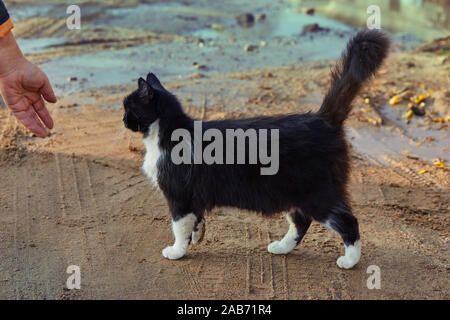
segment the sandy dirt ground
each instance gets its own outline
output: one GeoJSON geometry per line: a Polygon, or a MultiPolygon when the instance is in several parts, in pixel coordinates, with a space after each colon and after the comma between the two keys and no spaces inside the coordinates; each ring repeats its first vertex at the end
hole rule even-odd
{"type": "MultiPolygon", "coordinates": [[[[335,261],[344,251],[340,237],[315,222],[300,245],[289,255],[276,256],[267,252],[267,244],[283,236],[288,227],[282,214],[269,219],[257,214],[231,208],[216,208],[206,216],[206,233],[202,243],[190,247],[186,257],[176,262],[164,259],[160,251],[173,241],[167,204],[163,196],[151,186],[142,173],[143,147],[139,137],[123,128],[121,110],[115,108],[135,84],[110,86],[60,95],[58,103],[49,107],[57,125],[48,139],[40,140],[30,134],[4,109],[0,109],[0,299],[423,299],[449,299],[449,235],[450,171],[433,164],[434,157],[426,159],[387,135],[372,148],[369,138],[384,130],[404,138],[417,149],[436,151],[443,161],[448,155],[449,59],[437,53],[433,46],[434,42],[419,51],[393,54],[374,82],[369,83],[355,103],[354,110],[347,123],[352,152],[351,195],[354,212],[359,220],[363,246],[361,262],[352,270],[340,270],[335,261]],[[405,91],[405,87],[419,94],[431,89],[434,108],[425,118],[413,119],[432,132],[432,138],[408,136],[407,131],[381,111],[390,98],[405,91]],[[81,290],[67,290],[68,265],[78,265],[81,269],[81,290]],[[367,289],[367,267],[377,265],[381,271],[381,290],[367,289]]],[[[328,73],[333,61],[321,61],[300,65],[271,68],[209,76],[188,77],[170,81],[166,86],[180,98],[189,114],[207,120],[316,110],[329,81],[328,73]]],[[[56,51],[51,50],[37,59],[51,59],[56,51]]],[[[409,108],[401,102],[396,107],[402,115],[409,108]]]]}

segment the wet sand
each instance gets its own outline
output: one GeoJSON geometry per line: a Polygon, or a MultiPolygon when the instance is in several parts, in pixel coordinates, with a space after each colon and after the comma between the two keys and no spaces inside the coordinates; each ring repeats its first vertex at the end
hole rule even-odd
{"type": "Polygon", "coordinates": [[[234,16],[240,10],[237,2],[225,7],[209,7],[196,0],[179,9],[161,2],[150,27],[146,19],[155,8],[150,4],[139,11],[131,1],[124,9],[115,1],[86,2],[82,7],[89,14],[81,32],[68,31],[60,17],[65,15],[56,1],[47,1],[36,9],[25,1],[17,1],[19,9],[26,8],[17,24],[16,33],[26,54],[47,72],[57,92],[59,102],[49,107],[57,125],[48,139],[40,140],[26,132],[5,109],[0,109],[0,175],[2,179],[0,186],[0,299],[84,299],[88,298],[213,299],[449,299],[449,237],[449,123],[450,81],[449,39],[427,43],[394,35],[395,43],[391,56],[376,78],[368,84],[355,102],[347,127],[353,163],[350,189],[354,211],[360,222],[363,245],[362,259],[354,270],[342,271],[334,262],[344,251],[338,235],[314,223],[301,244],[288,256],[273,256],[266,251],[267,243],[282,237],[288,227],[282,215],[269,219],[237,209],[217,208],[207,215],[205,240],[197,246],[191,246],[186,257],[179,261],[166,261],[160,251],[172,241],[168,208],[163,196],[150,186],[141,171],[143,147],[139,137],[122,128],[121,100],[134,88],[136,79],[152,70],[177,95],[190,115],[204,120],[313,111],[318,108],[329,82],[329,70],[355,28],[320,16],[305,16],[277,1],[246,7],[245,11],[267,15],[266,19],[247,29],[237,26],[234,16]],[[424,100],[426,113],[406,121],[409,99],[431,91],[430,97],[424,100]],[[80,265],[82,274],[82,289],[69,291],[65,287],[67,265],[80,265]],[[366,268],[375,264],[381,268],[381,290],[368,290],[366,268]],[[301,27],[315,20],[331,31],[301,35],[301,27]],[[158,31],[157,25],[169,17],[176,17],[167,29],[158,31]],[[46,12],[39,18],[31,17],[38,8],[46,12]],[[215,31],[210,24],[222,24],[224,31],[215,31]],[[257,50],[245,52],[246,44],[258,46],[257,50]],[[443,160],[444,169],[435,165],[434,159],[443,160]],[[389,102],[396,95],[401,100],[392,106],[389,102]],[[37,23],[42,26],[38,31],[30,27],[37,23]]]}

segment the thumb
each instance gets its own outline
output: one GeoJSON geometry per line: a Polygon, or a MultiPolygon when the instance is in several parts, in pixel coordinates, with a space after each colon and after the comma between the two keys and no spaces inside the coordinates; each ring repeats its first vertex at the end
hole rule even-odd
{"type": "Polygon", "coordinates": [[[43,96],[45,100],[51,103],[55,103],[57,100],[52,88],[52,87],[47,77],[45,77],[44,84],[39,91],[42,96],[43,96]]]}

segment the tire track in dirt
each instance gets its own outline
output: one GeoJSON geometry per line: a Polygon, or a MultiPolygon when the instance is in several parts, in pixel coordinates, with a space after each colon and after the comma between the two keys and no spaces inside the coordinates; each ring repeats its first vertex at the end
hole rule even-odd
{"type": "Polygon", "coordinates": [[[268,228],[266,232],[267,243],[264,243],[264,241],[259,241],[261,245],[265,245],[264,249],[264,253],[269,259],[270,280],[271,292],[268,298],[283,299],[288,299],[289,295],[288,282],[288,273],[287,266],[286,255],[274,255],[266,251],[267,245],[275,240],[271,235],[269,225],[275,223],[277,224],[277,230],[281,230],[285,229],[284,219],[282,223],[283,227],[280,226],[280,219],[276,219],[278,220],[267,221],[266,228],[268,228]]]}
{"type": "MultiPolygon", "coordinates": [[[[266,251],[267,244],[263,236],[265,233],[267,240],[270,240],[270,234],[266,228],[266,224],[261,225],[250,223],[245,223],[246,270],[246,287],[248,299],[268,299],[279,298],[284,299],[288,298],[287,283],[286,256],[280,256],[276,257],[266,251]],[[276,286],[278,278],[282,281],[279,286],[276,286]],[[274,275],[274,269],[281,274],[274,275]]],[[[246,215],[252,215],[253,213],[244,212],[239,214],[246,215]]]]}
{"type": "Polygon", "coordinates": [[[60,156],[56,153],[54,153],[54,157],[56,169],[58,186],[58,192],[60,200],[60,204],[59,204],[62,211],[62,219],[65,219],[67,215],[66,212],[65,197],[65,193],[63,188],[62,177],[62,172],[60,160],[60,156]]]}

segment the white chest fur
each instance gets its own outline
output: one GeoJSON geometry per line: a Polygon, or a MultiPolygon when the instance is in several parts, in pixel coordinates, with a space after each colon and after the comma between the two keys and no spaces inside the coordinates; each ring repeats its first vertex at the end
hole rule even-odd
{"type": "Polygon", "coordinates": [[[161,155],[161,151],[159,147],[159,119],[151,125],[149,129],[149,133],[147,137],[142,140],[146,148],[146,153],[143,165],[143,170],[155,187],[158,187],[158,173],[157,162],[161,155]]]}

